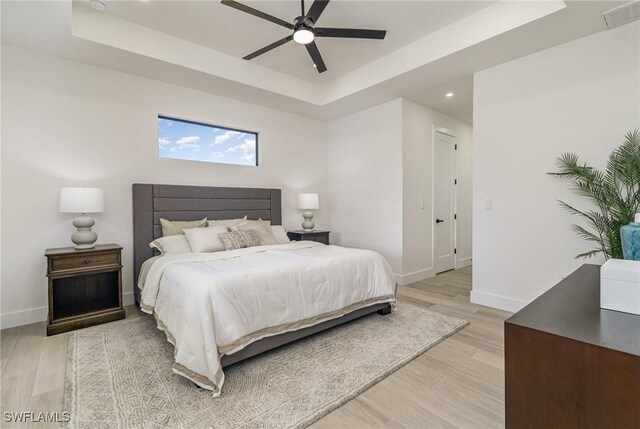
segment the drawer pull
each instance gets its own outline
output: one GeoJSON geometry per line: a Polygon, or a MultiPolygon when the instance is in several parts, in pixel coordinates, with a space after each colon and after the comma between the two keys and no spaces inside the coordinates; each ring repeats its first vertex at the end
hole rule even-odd
{"type": "Polygon", "coordinates": [[[84,259],[83,262],[85,264],[89,264],[91,261],[91,259],[84,259]]]}

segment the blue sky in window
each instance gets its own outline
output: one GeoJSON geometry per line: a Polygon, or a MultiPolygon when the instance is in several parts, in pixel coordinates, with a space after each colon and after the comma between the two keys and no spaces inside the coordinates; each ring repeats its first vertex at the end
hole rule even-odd
{"type": "Polygon", "coordinates": [[[196,124],[158,117],[158,144],[160,157],[185,160],[212,162],[253,166],[256,166],[256,134],[224,129],[213,126],[196,124]]]}

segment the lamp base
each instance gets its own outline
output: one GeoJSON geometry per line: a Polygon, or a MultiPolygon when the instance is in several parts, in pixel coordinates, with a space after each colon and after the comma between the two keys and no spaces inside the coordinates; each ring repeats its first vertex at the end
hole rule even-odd
{"type": "Polygon", "coordinates": [[[95,248],[95,244],[78,244],[73,247],[77,250],[90,249],[91,249],[95,248]]]}
{"type": "Polygon", "coordinates": [[[98,237],[96,233],[90,229],[95,225],[95,220],[85,214],[80,215],[73,220],[73,224],[78,230],[71,235],[71,241],[76,245],[74,249],[90,249],[95,247],[94,244],[98,237]]]}
{"type": "Polygon", "coordinates": [[[315,224],[312,219],[313,219],[313,212],[312,212],[308,210],[303,212],[303,216],[305,220],[303,221],[302,226],[303,230],[308,231],[314,230],[315,224]]]}

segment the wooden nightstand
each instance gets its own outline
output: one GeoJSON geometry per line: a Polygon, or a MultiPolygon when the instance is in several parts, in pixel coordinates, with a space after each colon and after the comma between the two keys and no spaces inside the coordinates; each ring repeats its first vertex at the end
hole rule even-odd
{"type": "Polygon", "coordinates": [[[114,244],[105,244],[89,249],[76,250],[74,247],[47,249],[45,253],[47,260],[48,294],[49,307],[47,336],[124,318],[125,312],[122,305],[121,246],[114,244]]]}
{"type": "Polygon", "coordinates": [[[314,230],[308,231],[302,230],[288,231],[287,234],[290,240],[301,241],[314,241],[318,242],[329,245],[329,237],[330,231],[314,230]]]}

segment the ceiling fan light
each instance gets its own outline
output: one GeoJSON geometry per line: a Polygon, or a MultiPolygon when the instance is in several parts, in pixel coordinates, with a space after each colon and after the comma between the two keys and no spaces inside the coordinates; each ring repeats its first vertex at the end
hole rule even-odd
{"type": "Polygon", "coordinates": [[[299,28],[294,32],[293,37],[293,38],[296,43],[303,44],[307,44],[313,42],[315,37],[314,33],[310,30],[306,28],[299,28]]]}

